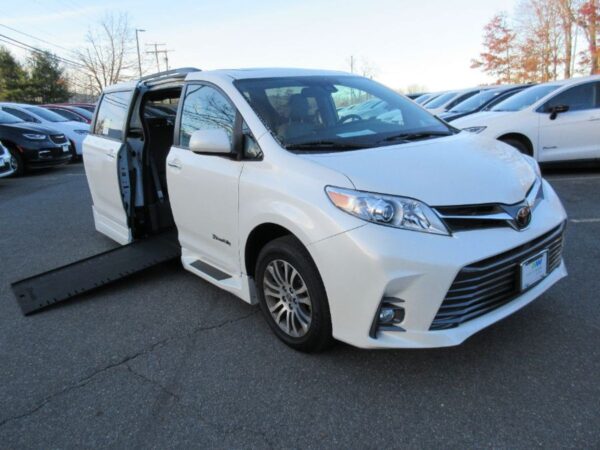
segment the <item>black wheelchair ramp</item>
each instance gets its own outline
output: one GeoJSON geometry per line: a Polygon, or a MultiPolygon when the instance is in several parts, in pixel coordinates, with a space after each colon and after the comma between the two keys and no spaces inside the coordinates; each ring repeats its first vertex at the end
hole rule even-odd
{"type": "Polygon", "coordinates": [[[137,241],[28,278],[13,283],[12,288],[23,314],[27,315],[41,309],[83,293],[88,292],[149,268],[176,259],[180,257],[181,251],[175,232],[168,232],[137,241]]]}

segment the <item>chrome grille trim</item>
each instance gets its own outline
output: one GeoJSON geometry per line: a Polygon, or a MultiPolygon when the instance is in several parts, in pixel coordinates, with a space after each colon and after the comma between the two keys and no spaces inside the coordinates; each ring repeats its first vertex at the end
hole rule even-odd
{"type": "Polygon", "coordinates": [[[523,201],[512,205],[502,204],[485,204],[450,206],[438,206],[433,208],[438,215],[446,225],[450,231],[467,231],[473,229],[507,227],[517,228],[515,222],[515,218],[512,214],[522,206],[529,206],[533,212],[537,205],[544,197],[542,180],[538,178],[534,182],[528,191],[523,201]]]}
{"type": "Polygon", "coordinates": [[[520,270],[520,264],[529,258],[546,250],[548,251],[548,273],[558,268],[561,262],[563,239],[565,223],[529,242],[500,254],[466,266],[456,276],[430,327],[430,330],[442,330],[456,327],[467,321],[482,315],[508,303],[522,294],[519,284],[520,270]]]}
{"type": "Polygon", "coordinates": [[[50,139],[53,140],[51,141],[57,144],[63,144],[67,143],[67,140],[64,134],[57,134],[53,135],[50,135],[50,139]]]}

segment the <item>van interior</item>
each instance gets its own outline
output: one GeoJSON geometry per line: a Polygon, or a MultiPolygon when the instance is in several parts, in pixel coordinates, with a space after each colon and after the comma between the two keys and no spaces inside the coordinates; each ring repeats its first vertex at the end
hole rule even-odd
{"type": "Polygon", "coordinates": [[[130,225],[134,239],[162,232],[175,227],[170,204],[166,176],[166,160],[174,139],[177,110],[183,84],[171,82],[167,85],[154,86],[140,91],[130,120],[126,139],[129,179],[131,206],[129,213],[130,225]]]}

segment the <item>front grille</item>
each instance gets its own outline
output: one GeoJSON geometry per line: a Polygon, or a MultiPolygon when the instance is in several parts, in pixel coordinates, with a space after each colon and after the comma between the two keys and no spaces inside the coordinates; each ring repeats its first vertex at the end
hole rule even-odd
{"type": "Polygon", "coordinates": [[[532,185],[523,201],[513,204],[482,204],[450,206],[437,206],[433,208],[451,232],[457,232],[481,229],[509,227],[516,229],[521,229],[524,227],[518,223],[517,218],[519,211],[524,207],[528,207],[533,211],[541,199],[544,199],[543,186],[541,180],[536,180],[532,185]]]}
{"type": "Polygon", "coordinates": [[[456,327],[465,322],[471,320],[489,312],[509,302],[521,294],[520,287],[520,264],[529,258],[548,249],[548,274],[560,265],[563,245],[564,224],[523,245],[503,253],[475,263],[465,267],[458,273],[430,327],[430,330],[442,330],[456,327]]]}
{"type": "Polygon", "coordinates": [[[56,135],[50,135],[50,139],[53,140],[51,141],[57,144],[63,144],[67,143],[67,140],[65,136],[66,135],[60,134],[56,135]]]}

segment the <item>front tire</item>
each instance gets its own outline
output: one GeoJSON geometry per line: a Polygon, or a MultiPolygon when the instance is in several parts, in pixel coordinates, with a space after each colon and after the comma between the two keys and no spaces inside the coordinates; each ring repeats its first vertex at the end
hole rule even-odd
{"type": "Polygon", "coordinates": [[[268,243],[260,252],[255,270],[257,290],[261,309],[271,329],[287,345],[297,350],[305,352],[317,352],[325,349],[333,343],[329,306],[324,286],[315,264],[304,246],[294,236],[284,236],[268,243]]]}
{"type": "Polygon", "coordinates": [[[19,151],[12,145],[8,146],[7,144],[7,148],[12,158],[12,164],[15,170],[12,176],[16,177],[17,176],[21,176],[25,174],[26,170],[23,158],[19,151]]]}

